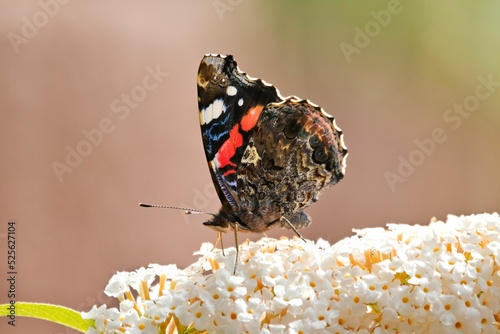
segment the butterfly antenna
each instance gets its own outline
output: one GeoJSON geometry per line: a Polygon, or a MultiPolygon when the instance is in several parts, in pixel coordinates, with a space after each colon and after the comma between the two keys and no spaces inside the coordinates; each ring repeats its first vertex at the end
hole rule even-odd
{"type": "Polygon", "coordinates": [[[215,214],[206,212],[196,209],[188,208],[173,206],[160,205],[152,204],[139,203],[139,206],[149,208],[161,208],[170,209],[181,210],[185,212],[185,214],[206,214],[210,215],[215,216],[215,214]]]}

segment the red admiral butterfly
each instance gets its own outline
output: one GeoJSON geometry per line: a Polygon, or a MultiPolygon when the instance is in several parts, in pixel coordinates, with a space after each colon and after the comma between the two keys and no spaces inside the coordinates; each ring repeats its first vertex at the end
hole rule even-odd
{"type": "Polygon", "coordinates": [[[342,131],[335,125],[334,118],[312,103],[294,96],[283,98],[277,88],[259,79],[252,78],[240,70],[232,56],[208,54],[202,59],[197,76],[198,101],[202,138],[210,173],[222,205],[218,214],[204,224],[220,233],[233,229],[237,240],[237,231],[262,232],[276,226],[291,228],[300,236],[297,230],[309,226],[312,219],[302,211],[317,199],[323,189],[340,181],[344,176],[346,165],[347,149],[344,145],[342,131]]]}
{"type": "MultiPolygon", "coordinates": [[[[208,54],[204,56],[199,67],[197,80],[199,115],[204,148],[212,179],[222,204],[220,211],[204,224],[218,232],[218,241],[223,233],[233,228],[236,244],[236,262],[239,254],[237,232],[264,232],[276,226],[290,228],[303,239],[298,230],[311,224],[311,219],[303,210],[316,200],[323,189],[340,181],[344,176],[346,165],[347,149],[344,144],[342,131],[336,126],[334,118],[312,103],[294,96],[283,98],[275,87],[259,79],[252,78],[240,70],[232,56],[208,54]]],[[[139,204],[144,207],[174,208],[186,210],[186,213],[205,213],[197,210],[158,205],[139,204]]]]}

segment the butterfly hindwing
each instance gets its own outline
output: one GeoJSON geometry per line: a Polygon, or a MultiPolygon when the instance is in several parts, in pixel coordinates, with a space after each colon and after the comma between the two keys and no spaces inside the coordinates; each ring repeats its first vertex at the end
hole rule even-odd
{"type": "Polygon", "coordinates": [[[344,175],[346,150],[342,143],[342,131],[334,125],[333,118],[328,115],[320,108],[307,101],[289,98],[282,102],[270,104],[263,111],[238,167],[238,196],[242,207],[246,208],[250,216],[261,216],[270,223],[283,216],[288,218],[290,222],[298,228],[306,227],[310,222],[308,216],[301,211],[316,201],[322,189],[340,181],[344,175]]]}

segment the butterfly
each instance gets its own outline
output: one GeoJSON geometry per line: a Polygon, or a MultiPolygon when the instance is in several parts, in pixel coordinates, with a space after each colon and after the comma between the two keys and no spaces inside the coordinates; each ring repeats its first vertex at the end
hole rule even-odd
{"type": "Polygon", "coordinates": [[[220,211],[203,224],[220,233],[233,230],[237,241],[237,232],[264,232],[276,226],[292,229],[301,237],[297,230],[311,225],[311,218],[303,210],[317,200],[321,190],[337,183],[344,177],[348,152],[343,140],[343,133],[336,125],[334,119],[318,106],[295,96],[283,97],[275,87],[260,79],[252,78],[238,68],[237,64],[232,55],[206,54],[200,63],[197,78],[198,106],[203,145],[212,180],[222,204],[220,211]]]}
{"type": "MultiPolygon", "coordinates": [[[[239,69],[232,55],[208,54],[203,57],[198,70],[197,84],[199,115],[203,145],[211,177],[222,206],[218,214],[212,214],[212,219],[203,223],[217,232],[217,243],[222,233],[233,230],[237,247],[234,272],[239,258],[238,231],[262,233],[276,226],[291,229],[304,240],[298,230],[311,225],[311,217],[302,211],[317,200],[322,190],[339,182],[344,177],[348,152],[343,140],[343,134],[333,118],[317,105],[294,96],[283,97],[276,87],[260,79],[250,77],[239,69]]],[[[187,213],[206,213],[199,210],[140,203],[144,207],[184,209],[187,213]]]]}

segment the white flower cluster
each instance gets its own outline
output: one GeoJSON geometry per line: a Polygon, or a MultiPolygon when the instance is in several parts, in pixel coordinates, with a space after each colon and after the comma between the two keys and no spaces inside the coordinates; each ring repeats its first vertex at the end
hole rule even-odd
{"type": "Polygon", "coordinates": [[[500,221],[498,213],[469,216],[449,216],[446,223],[434,220],[427,226],[389,224],[387,230],[380,228],[356,230],[356,235],[332,245],[323,240],[304,242],[297,238],[280,240],[264,238],[257,242],[246,242],[240,246],[240,255],[236,275],[232,275],[235,253],[235,248],[225,249],[225,255],[208,243],[202,245],[197,262],[182,271],[174,265],[151,265],[133,272],[120,272],[113,276],[104,291],[120,300],[119,309],[95,306],[83,317],[95,319],[96,329],[90,329],[88,333],[358,333],[498,333],[500,329],[500,221]]]}

